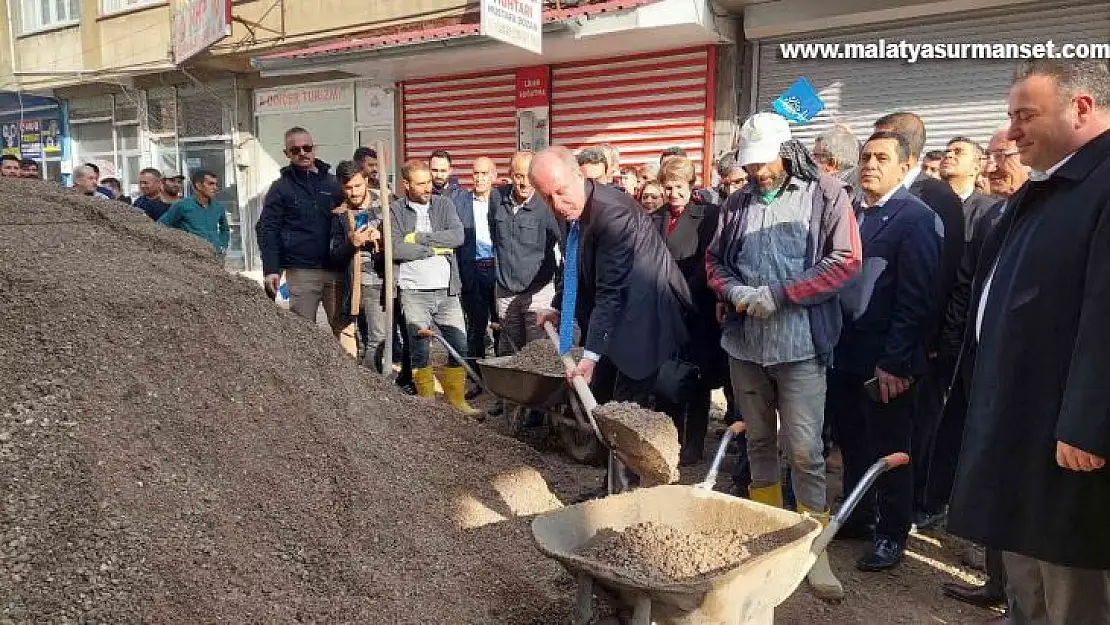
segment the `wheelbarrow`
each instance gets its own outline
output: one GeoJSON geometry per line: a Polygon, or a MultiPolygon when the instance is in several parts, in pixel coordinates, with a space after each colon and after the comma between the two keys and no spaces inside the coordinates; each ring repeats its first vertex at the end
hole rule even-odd
{"type": "MultiPolygon", "coordinates": [[[[909,462],[908,454],[896,453],[875,462],[824,530],[812,517],[715,492],[709,479],[695,486],[668,485],[644,488],[552,511],[535,518],[532,524],[533,539],[540,552],[562,563],[578,582],[575,625],[587,625],[593,620],[593,596],[597,596],[616,608],[622,625],[773,625],[774,609],[792,594],[871,485],[881,473],[909,462]],[[734,567],[671,583],[648,582],[628,571],[582,556],[579,552],[602,530],[618,531],[646,521],[671,526],[683,531],[712,533],[730,529],[774,539],[752,544],[764,546],[765,552],[753,551],[752,557],[734,567]]],[[[713,479],[730,436],[726,434],[710,472],[713,479]]]]}
{"type": "Polygon", "coordinates": [[[588,464],[598,464],[605,458],[607,451],[591,424],[581,401],[568,385],[565,375],[550,375],[517,369],[511,366],[512,355],[482,359],[477,362],[484,383],[489,392],[505,401],[505,414],[511,434],[515,436],[522,432],[525,420],[531,411],[539,411],[564,451],[577,462],[588,464]]]}

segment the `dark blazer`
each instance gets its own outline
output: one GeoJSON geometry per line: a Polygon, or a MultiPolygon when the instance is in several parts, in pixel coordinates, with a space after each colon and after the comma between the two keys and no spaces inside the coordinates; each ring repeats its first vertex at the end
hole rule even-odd
{"type": "Polygon", "coordinates": [[[1027,182],[1010,200],[1001,220],[985,241],[975,274],[963,353],[975,352],[974,373],[959,465],[950,508],[948,531],[982,544],[1065,566],[1099,569],[1110,569],[1110,468],[1087,473],[1069,471],[1058,466],[1054,455],[1058,440],[1105,458],[1110,457],[1110,336],[1106,326],[1110,310],[1110,138],[1108,131],[1080,149],[1047,181],[1027,182]],[[993,275],[979,337],[975,321],[987,278],[993,275]]]}
{"type": "Polygon", "coordinates": [[[862,289],[865,294],[867,284],[873,285],[865,308],[857,319],[847,318],[833,359],[835,369],[871,377],[877,367],[900,377],[919,376],[926,372],[925,333],[934,303],[936,275],[941,253],[941,243],[934,212],[902,187],[883,206],[867,211],[860,231],[863,248],[863,270],[850,290],[862,289]]]}
{"type": "MultiPolygon", "coordinates": [[[[608,358],[623,375],[634,380],[642,380],[654,374],[662,364],[674,356],[687,339],[685,316],[691,312],[693,305],[686,282],[650,218],[632,197],[614,188],[585,181],[586,203],[580,221],[578,288],[575,316],[584,333],[584,349],[608,358]]],[[[553,308],[561,307],[563,279],[557,279],[553,308]]],[[[565,228],[562,249],[566,249],[565,228]]]]}
{"type": "Polygon", "coordinates": [[[944,233],[940,263],[937,273],[935,294],[933,299],[935,307],[928,319],[926,334],[927,348],[930,353],[938,351],[940,332],[946,308],[963,255],[963,248],[965,244],[965,221],[963,203],[947,183],[930,177],[922,173],[914,180],[908,191],[921,200],[941,218],[944,233]]]}
{"type": "Polygon", "coordinates": [[[963,212],[965,220],[964,225],[965,239],[968,243],[974,235],[978,223],[997,205],[999,198],[974,191],[967,199],[962,201],[963,212]]]}
{"type": "MultiPolygon", "coordinates": [[[[941,335],[940,351],[949,359],[954,361],[959,357],[963,342],[972,294],[971,290],[977,264],[981,251],[987,237],[1001,217],[1003,208],[1006,204],[1006,199],[997,202],[977,221],[972,237],[965,246],[963,258],[948,302],[941,335]]],[[[970,359],[965,358],[961,362],[966,378],[965,383],[970,384],[970,369],[967,365],[970,359]]]]}
{"type": "Polygon", "coordinates": [[[650,215],[655,226],[663,237],[669,250],[685,280],[693,302],[694,310],[689,319],[689,340],[682,352],[685,359],[699,366],[705,379],[715,384],[721,376],[724,359],[720,344],[721,330],[716,318],[717,295],[708,285],[706,265],[706,251],[715,236],[718,225],[719,207],[704,202],[704,196],[696,193],[688,206],[677,219],[674,232],[668,235],[670,216],[669,206],[665,206],[650,215]]]}

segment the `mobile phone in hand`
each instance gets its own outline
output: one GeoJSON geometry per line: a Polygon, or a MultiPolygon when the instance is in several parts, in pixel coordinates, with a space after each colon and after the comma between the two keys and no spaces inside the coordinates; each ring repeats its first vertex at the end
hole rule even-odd
{"type": "Polygon", "coordinates": [[[879,388],[877,377],[874,377],[864,383],[864,388],[869,398],[876,403],[882,403],[881,394],[879,388]]]}
{"type": "Polygon", "coordinates": [[[369,224],[369,213],[361,212],[355,215],[355,230],[361,229],[369,224]]]}

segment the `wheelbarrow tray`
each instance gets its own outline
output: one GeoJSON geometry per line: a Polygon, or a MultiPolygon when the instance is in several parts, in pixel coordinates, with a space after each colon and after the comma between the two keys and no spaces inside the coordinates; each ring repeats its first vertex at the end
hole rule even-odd
{"type": "Polygon", "coordinates": [[[479,360],[478,365],[484,382],[489,391],[501,398],[530,408],[541,409],[552,409],[568,402],[568,388],[566,377],[562,375],[547,375],[519,369],[508,365],[513,359],[512,355],[479,360]]]}
{"type": "Polygon", "coordinates": [[[770,623],[775,607],[787,599],[802,582],[817,556],[809,551],[822,526],[812,518],[716,492],[679,485],[666,485],[640,489],[556,510],[537,517],[532,524],[533,538],[540,552],[562,563],[574,575],[587,577],[626,606],[634,606],[638,597],[651,597],[651,622],[670,625],[770,623]],[[669,525],[685,531],[718,531],[730,528],[749,534],[778,534],[766,553],[753,552],[752,557],[733,568],[670,584],[649,583],[620,569],[577,554],[602,529],[618,530],[646,521],[669,525]]]}

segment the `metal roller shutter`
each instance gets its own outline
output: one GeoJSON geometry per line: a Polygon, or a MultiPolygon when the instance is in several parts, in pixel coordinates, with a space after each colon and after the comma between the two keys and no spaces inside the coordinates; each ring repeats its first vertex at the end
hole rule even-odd
{"type": "Polygon", "coordinates": [[[402,84],[403,100],[404,158],[426,158],[438,148],[448,151],[452,157],[454,172],[463,186],[471,185],[471,167],[475,158],[486,156],[494,160],[498,168],[499,178],[507,176],[508,162],[516,148],[516,92],[515,71],[407,81],[402,84]]]}
{"type": "Polygon", "coordinates": [[[927,128],[927,150],[943,148],[948,139],[961,134],[985,143],[996,128],[1007,122],[1006,101],[1016,61],[994,60],[920,60],[915,64],[891,60],[785,60],[780,57],[779,43],[870,43],[882,38],[888,42],[933,43],[1039,43],[1050,39],[1055,43],[1106,43],[1110,37],[1110,4],[1079,6],[1071,5],[1029,10],[1010,10],[945,17],[943,21],[873,26],[863,30],[800,34],[784,39],[759,41],[757,110],[770,110],[770,103],[799,76],[805,76],[826,102],[826,109],[807,125],[795,128],[796,136],[812,148],[812,139],[835,123],[846,124],[861,139],[871,134],[873,122],[882,115],[899,110],[910,110],[922,116],[927,128]]]}
{"type": "Polygon", "coordinates": [[[707,127],[712,107],[710,77],[715,56],[706,47],[629,56],[613,60],[577,62],[555,66],[553,70],[551,116],[552,143],[564,145],[573,150],[606,141],[618,149],[622,165],[634,165],[657,161],[661,152],[670,146],[681,146],[696,164],[700,176],[705,155],[711,148],[707,127]]]}

